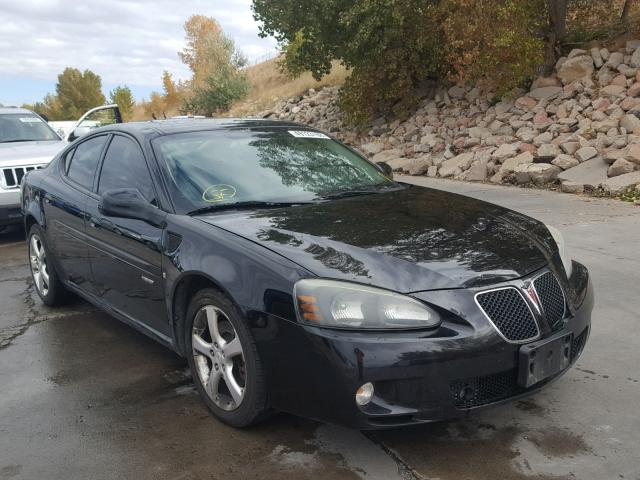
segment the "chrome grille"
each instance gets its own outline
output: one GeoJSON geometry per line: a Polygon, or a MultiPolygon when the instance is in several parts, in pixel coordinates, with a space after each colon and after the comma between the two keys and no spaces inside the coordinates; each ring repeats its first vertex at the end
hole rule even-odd
{"type": "Polygon", "coordinates": [[[490,320],[505,339],[512,342],[521,342],[533,340],[539,336],[539,329],[532,312],[519,290],[514,287],[503,288],[480,293],[476,295],[476,301],[489,320],[490,320]]]}
{"type": "Polygon", "coordinates": [[[5,189],[16,189],[20,187],[20,183],[27,172],[38,169],[44,168],[45,165],[35,165],[31,166],[11,167],[2,169],[2,174],[0,177],[0,186],[5,189]]]}
{"type": "Polygon", "coordinates": [[[547,272],[536,278],[533,283],[549,326],[553,328],[563,320],[566,312],[566,303],[563,291],[555,275],[551,272],[547,272]]]}

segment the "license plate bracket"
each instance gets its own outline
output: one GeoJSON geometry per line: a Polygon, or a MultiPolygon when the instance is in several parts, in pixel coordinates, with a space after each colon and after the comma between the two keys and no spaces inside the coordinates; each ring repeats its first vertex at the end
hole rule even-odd
{"type": "Polygon", "coordinates": [[[570,333],[556,336],[521,346],[519,352],[519,366],[518,383],[521,387],[528,388],[560,372],[568,367],[570,363],[571,345],[574,334],[570,333]]]}

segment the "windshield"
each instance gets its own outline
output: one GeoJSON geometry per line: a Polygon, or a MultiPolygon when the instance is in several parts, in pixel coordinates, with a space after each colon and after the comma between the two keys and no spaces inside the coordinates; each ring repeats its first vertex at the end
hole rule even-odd
{"type": "Polygon", "coordinates": [[[12,113],[10,114],[0,114],[0,142],[4,143],[11,142],[38,141],[45,141],[60,140],[53,130],[38,116],[32,113],[12,113]]]}
{"type": "Polygon", "coordinates": [[[376,167],[340,143],[321,133],[294,129],[271,128],[259,130],[231,130],[203,131],[169,135],[155,139],[153,143],[154,150],[167,167],[173,199],[179,211],[186,212],[202,208],[239,202],[298,202],[314,200],[331,194],[353,190],[375,190],[396,185],[393,181],[384,176],[376,167]]]}

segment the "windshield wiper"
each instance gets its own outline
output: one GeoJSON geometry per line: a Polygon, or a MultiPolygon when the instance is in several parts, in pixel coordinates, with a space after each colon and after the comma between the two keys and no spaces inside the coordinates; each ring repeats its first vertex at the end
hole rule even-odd
{"type": "Polygon", "coordinates": [[[223,203],[221,204],[211,205],[195,209],[187,213],[187,215],[193,215],[217,211],[233,209],[249,209],[268,208],[291,207],[291,206],[308,204],[313,202],[302,202],[304,201],[292,202],[260,201],[240,201],[242,202],[223,203]]]}
{"type": "Polygon", "coordinates": [[[367,195],[390,191],[398,190],[402,188],[397,185],[391,185],[389,186],[373,186],[365,188],[356,188],[350,189],[340,190],[333,192],[326,193],[319,195],[321,198],[328,199],[332,199],[349,197],[356,196],[367,195]]]}
{"type": "Polygon", "coordinates": [[[4,140],[0,141],[0,143],[5,143],[22,142],[37,141],[39,140],[29,139],[10,139],[8,140],[4,140]]]}

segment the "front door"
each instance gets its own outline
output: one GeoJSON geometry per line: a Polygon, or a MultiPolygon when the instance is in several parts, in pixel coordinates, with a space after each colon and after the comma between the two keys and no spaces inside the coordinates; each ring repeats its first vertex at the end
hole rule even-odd
{"type": "MultiPolygon", "coordinates": [[[[94,289],[104,302],[117,311],[135,321],[140,322],[155,332],[165,336],[170,334],[165,302],[161,247],[162,229],[139,220],[110,217],[99,210],[100,199],[92,197],[87,201],[87,234],[94,289]]],[[[97,191],[99,196],[106,191],[121,188],[135,188],[151,203],[157,206],[157,196],[143,152],[133,138],[116,133],[108,146],[99,174],[97,191]]]]}

